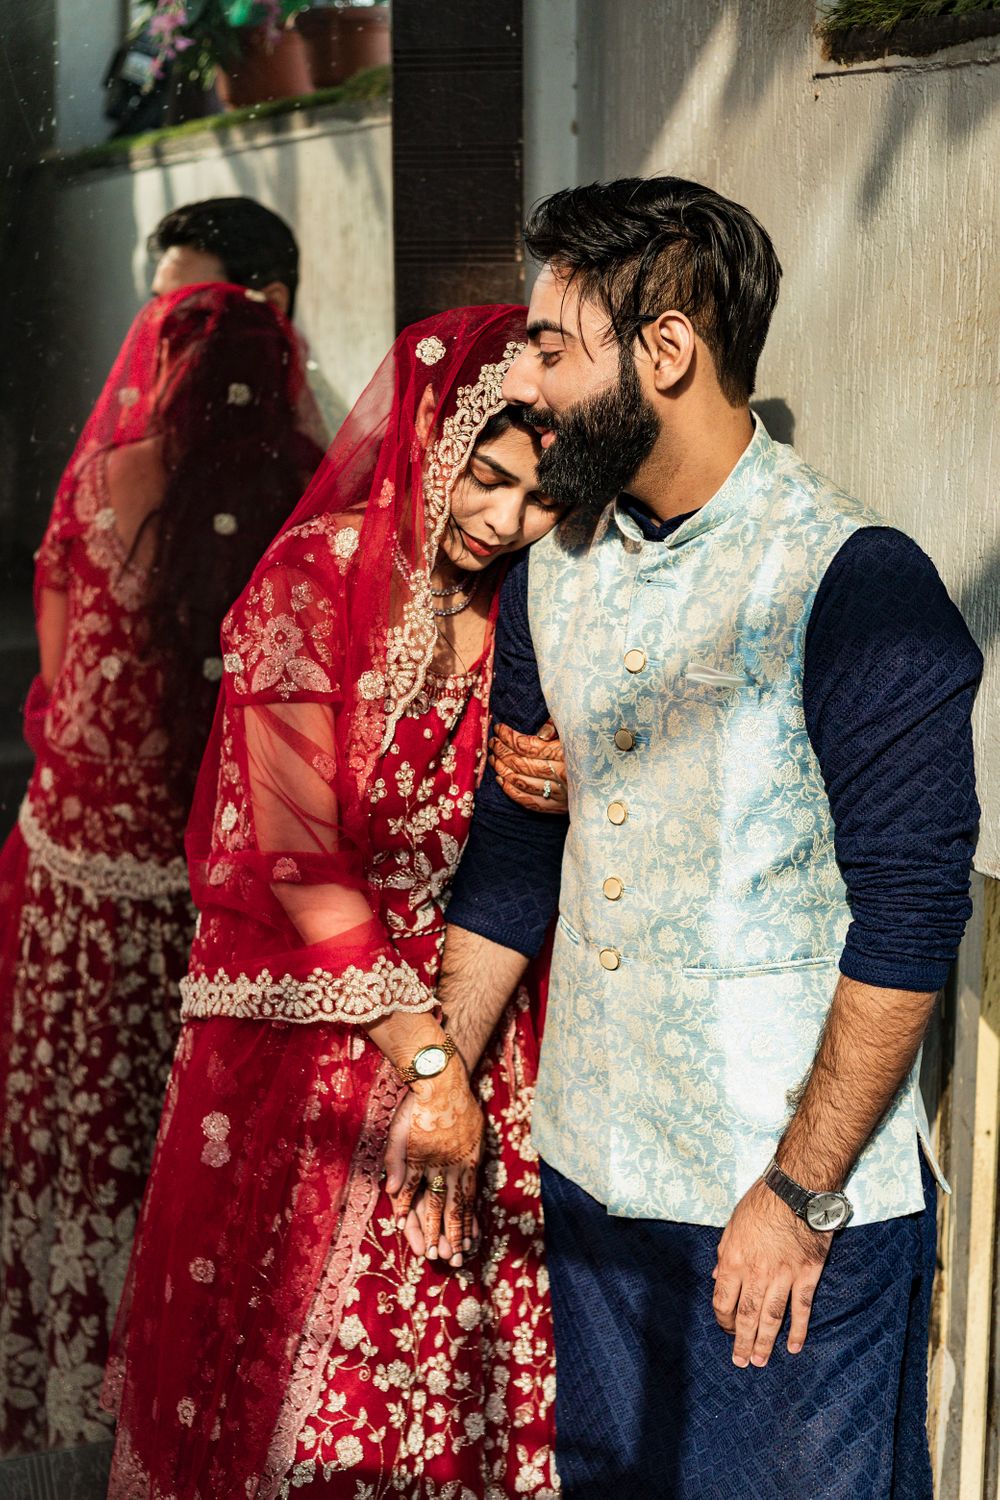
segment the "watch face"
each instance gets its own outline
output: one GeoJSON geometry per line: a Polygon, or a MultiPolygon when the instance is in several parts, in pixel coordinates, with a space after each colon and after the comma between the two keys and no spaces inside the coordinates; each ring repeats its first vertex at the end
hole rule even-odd
{"type": "Polygon", "coordinates": [[[849,1205],[843,1195],[836,1193],[816,1193],[810,1200],[805,1208],[806,1220],[814,1231],[825,1232],[836,1230],[846,1223],[850,1215],[849,1205]]]}
{"type": "Polygon", "coordinates": [[[430,1046],[421,1050],[414,1059],[413,1066],[419,1077],[433,1077],[442,1072],[448,1060],[444,1049],[439,1046],[430,1046]]]}

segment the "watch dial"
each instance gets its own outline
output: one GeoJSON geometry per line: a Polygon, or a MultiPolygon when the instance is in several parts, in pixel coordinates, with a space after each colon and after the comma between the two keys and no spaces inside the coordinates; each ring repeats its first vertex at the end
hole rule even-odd
{"type": "Polygon", "coordinates": [[[446,1056],[443,1048],[434,1046],[424,1049],[414,1061],[414,1066],[419,1076],[424,1077],[435,1076],[442,1071],[446,1061],[446,1056]]]}
{"type": "Polygon", "coordinates": [[[813,1196],[806,1208],[806,1217],[810,1227],[817,1231],[828,1231],[835,1230],[845,1221],[847,1214],[845,1202],[841,1195],[833,1193],[823,1193],[813,1196]]]}

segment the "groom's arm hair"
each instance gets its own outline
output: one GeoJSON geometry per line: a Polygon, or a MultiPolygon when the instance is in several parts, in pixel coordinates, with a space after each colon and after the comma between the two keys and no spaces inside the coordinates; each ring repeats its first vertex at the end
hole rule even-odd
{"type": "MultiPolygon", "coordinates": [[[[522,808],[505,795],[488,765],[477,796],[470,834],[453,886],[447,922],[531,959],[540,951],[557,909],[563,849],[569,818],[522,808]]],[[[525,553],[511,568],[501,590],[491,702],[491,717],[523,733],[537,733],[549,716],[538,673],[527,610],[528,559],[525,553]]]]}
{"type": "Polygon", "coordinates": [[[983,658],[931,561],[916,543],[892,527],[869,527],[856,531],[834,558],[817,593],[806,634],[803,690],[806,725],[830,799],[836,853],[853,916],[839,965],[844,975],[857,982],[900,992],[935,992],[944,985],[971,911],[969,884],[979,813],[975,782],[971,713],[983,658]]]}
{"type": "Polygon", "coordinates": [[[479,934],[449,924],[437,993],[442,1012],[442,1025],[453,1038],[470,1075],[478,1062],[512,994],[528,967],[529,959],[508,946],[497,944],[479,934]]]}

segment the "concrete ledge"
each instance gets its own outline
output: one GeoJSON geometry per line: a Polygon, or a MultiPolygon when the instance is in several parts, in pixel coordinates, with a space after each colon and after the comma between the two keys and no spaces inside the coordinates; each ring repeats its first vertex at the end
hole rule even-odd
{"type": "Polygon", "coordinates": [[[980,37],[1000,34],[1000,10],[936,16],[903,21],[890,28],[871,26],[853,26],[826,32],[826,50],[830,60],[838,62],[869,61],[892,55],[917,57],[926,56],[952,46],[972,41],[980,37]]]}
{"type": "Polygon", "coordinates": [[[825,77],[888,71],[907,68],[924,71],[1000,62],[1000,9],[956,15],[948,15],[901,22],[889,29],[872,26],[858,26],[829,31],[817,30],[815,77],[825,77]]]}
{"type": "Polygon", "coordinates": [[[126,139],[68,155],[54,150],[43,153],[35,169],[65,179],[101,172],[130,172],[145,168],[243,152],[285,139],[305,140],[311,136],[363,129],[387,123],[392,118],[388,93],[374,99],[294,100],[211,117],[135,138],[131,145],[126,139]]]}

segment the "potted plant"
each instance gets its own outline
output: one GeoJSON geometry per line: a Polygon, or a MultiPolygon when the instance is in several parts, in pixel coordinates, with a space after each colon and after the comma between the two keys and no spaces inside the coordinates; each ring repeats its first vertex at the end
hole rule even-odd
{"type": "Polygon", "coordinates": [[[344,79],[352,77],[360,70],[391,63],[391,43],[388,4],[373,0],[371,4],[341,3],[339,7],[339,41],[341,64],[344,79]]]}
{"type": "Polygon", "coordinates": [[[289,24],[306,0],[152,0],[150,29],[159,41],[161,66],[181,56],[191,76],[199,77],[208,88],[214,81],[224,106],[234,108],[310,92],[313,87],[304,40],[289,24]]]}
{"type": "Polygon", "coordinates": [[[366,3],[354,3],[350,0],[309,0],[296,19],[296,28],[307,41],[314,84],[318,89],[340,84],[363,69],[390,64],[389,8],[385,0],[370,0],[366,3]]]}
{"type": "Polygon", "coordinates": [[[309,55],[309,64],[314,86],[320,89],[334,86],[344,81],[345,75],[342,62],[339,25],[340,9],[336,0],[311,0],[298,14],[295,21],[296,30],[303,36],[309,55]]]}

